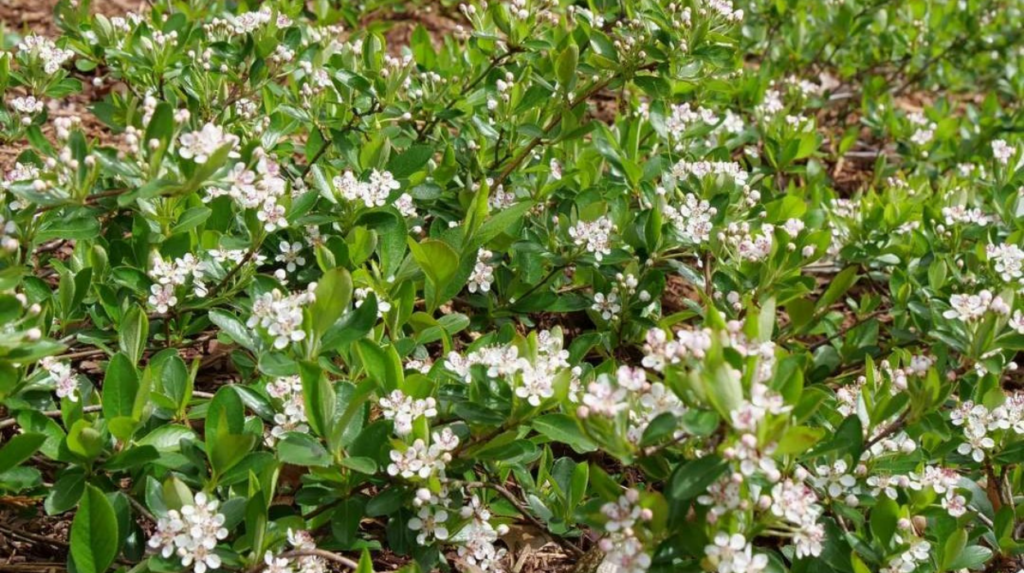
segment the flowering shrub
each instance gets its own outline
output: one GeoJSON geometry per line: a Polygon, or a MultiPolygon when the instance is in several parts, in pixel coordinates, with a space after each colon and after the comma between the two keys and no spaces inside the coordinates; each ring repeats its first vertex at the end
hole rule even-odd
{"type": "MultiPolygon", "coordinates": [[[[105,18],[87,2],[61,0],[54,11],[60,37],[6,36],[0,60],[0,133],[7,151],[0,207],[0,502],[16,498],[28,526],[45,515],[70,521],[66,560],[72,571],[311,573],[333,570],[519,572],[545,544],[564,570],[619,572],[929,572],[1020,569],[1024,469],[1024,395],[1015,355],[1024,348],[1024,181],[1021,4],[986,0],[886,2],[872,0],[484,1],[463,4],[152,1],[145,12],[105,18]],[[62,101],[91,101],[84,115],[58,113],[62,101]],[[379,22],[404,22],[412,36],[393,38],[379,22]]],[[[0,527],[0,534],[30,547],[42,536],[0,527]]]]}

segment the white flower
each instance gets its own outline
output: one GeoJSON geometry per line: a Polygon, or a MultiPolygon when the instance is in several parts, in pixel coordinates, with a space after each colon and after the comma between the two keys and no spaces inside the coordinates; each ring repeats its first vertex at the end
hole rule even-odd
{"type": "Polygon", "coordinates": [[[411,433],[413,429],[413,422],[421,416],[429,419],[437,416],[436,401],[432,396],[425,399],[415,399],[407,396],[399,390],[394,390],[388,396],[379,399],[379,405],[385,418],[393,421],[395,434],[399,436],[405,436],[411,433]]]}
{"type": "Polygon", "coordinates": [[[167,516],[158,520],[156,533],[148,541],[149,548],[160,549],[161,555],[167,559],[174,553],[180,558],[182,566],[191,567],[195,573],[204,573],[209,569],[218,569],[221,565],[221,559],[214,551],[218,542],[228,537],[228,532],[224,525],[226,516],[216,511],[219,505],[216,500],[210,500],[203,491],[195,495],[194,505],[186,505],[179,511],[170,511],[167,516]]]}
{"type": "Polygon", "coordinates": [[[26,97],[20,97],[12,99],[10,103],[11,107],[14,111],[23,115],[29,116],[43,111],[44,105],[42,101],[37,99],[33,96],[28,96],[26,97]]]}
{"type": "Polygon", "coordinates": [[[304,246],[299,242],[291,243],[283,240],[279,247],[281,252],[275,258],[276,261],[286,263],[286,268],[288,272],[294,272],[297,267],[305,265],[306,261],[300,254],[304,246]]]}
{"type": "Polygon", "coordinates": [[[447,512],[442,509],[433,509],[429,507],[422,507],[415,518],[411,518],[408,522],[408,527],[414,531],[418,531],[417,538],[417,543],[421,545],[426,545],[431,538],[441,541],[448,539],[449,535],[449,531],[444,525],[448,518],[447,512]]]}
{"type": "Polygon", "coordinates": [[[994,263],[994,267],[1004,281],[1009,282],[1020,279],[1024,276],[1024,250],[1021,250],[1017,245],[1011,244],[995,245],[989,244],[985,249],[990,260],[994,263]]]}
{"type": "Polygon", "coordinates": [[[352,172],[346,171],[342,176],[338,176],[333,179],[334,186],[344,198],[349,201],[361,200],[367,207],[381,207],[387,205],[387,200],[392,191],[400,189],[400,185],[388,171],[372,170],[369,182],[360,182],[352,172]]]}
{"type": "Polygon", "coordinates": [[[730,535],[721,531],[714,537],[714,544],[705,547],[705,554],[718,573],[756,573],[765,570],[769,561],[765,554],[753,554],[753,549],[742,534],[737,533],[730,535]]]}
{"type": "Polygon", "coordinates": [[[591,252],[599,263],[604,256],[611,253],[610,236],[615,230],[615,226],[608,217],[602,217],[592,222],[580,221],[569,229],[569,234],[575,244],[584,247],[586,251],[591,252]]]}
{"type": "Polygon", "coordinates": [[[965,322],[970,322],[982,317],[989,308],[993,299],[991,292],[987,290],[982,290],[979,294],[975,295],[955,294],[951,296],[950,301],[951,309],[944,312],[943,316],[948,319],[958,319],[965,322]]]}
{"type": "Polygon", "coordinates": [[[1013,155],[1015,151],[1014,147],[1008,145],[1005,140],[998,139],[991,142],[991,146],[994,158],[1000,163],[1004,165],[1008,164],[1009,160],[1013,155]]]}
{"type": "Polygon", "coordinates": [[[34,35],[30,35],[23,38],[18,45],[19,52],[38,57],[43,64],[43,68],[46,73],[51,75],[57,72],[63,64],[74,56],[73,50],[58,48],[54,42],[41,36],[34,35]]]}
{"type": "Polygon", "coordinates": [[[148,300],[148,304],[162,314],[167,313],[171,307],[174,307],[178,302],[174,292],[174,284],[155,284],[151,286],[151,294],[148,300]]]}
{"type": "Polygon", "coordinates": [[[489,264],[493,254],[491,251],[481,248],[477,254],[477,259],[473,270],[468,281],[468,290],[472,293],[481,292],[485,293],[490,291],[491,286],[494,280],[493,269],[489,264]]]}
{"type": "Polygon", "coordinates": [[[711,218],[717,213],[717,209],[711,206],[707,200],[700,200],[695,194],[687,194],[682,204],[677,207],[672,205],[665,205],[664,214],[684,240],[696,244],[700,244],[708,241],[712,227],[711,218]]]}
{"type": "Polygon", "coordinates": [[[233,151],[240,141],[237,136],[225,132],[223,128],[212,123],[206,123],[201,130],[182,134],[179,138],[180,147],[179,153],[183,159],[192,159],[198,164],[204,164],[211,155],[224,146],[229,144],[233,151]]]}
{"type": "Polygon", "coordinates": [[[602,293],[596,293],[594,296],[594,302],[592,306],[593,310],[599,313],[604,320],[611,320],[616,317],[621,310],[621,306],[618,300],[618,296],[614,291],[606,295],[602,293]]]}

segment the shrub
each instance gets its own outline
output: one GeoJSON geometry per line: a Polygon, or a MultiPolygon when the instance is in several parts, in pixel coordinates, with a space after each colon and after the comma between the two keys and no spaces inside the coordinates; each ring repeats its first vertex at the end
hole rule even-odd
{"type": "MultiPolygon", "coordinates": [[[[16,153],[3,182],[0,334],[0,499],[19,499],[30,530],[43,513],[70,521],[67,561],[72,571],[307,573],[331,569],[520,571],[532,547],[548,544],[575,571],[924,572],[1014,567],[1020,546],[1024,410],[1015,354],[1024,348],[1022,218],[1021,5],[997,2],[639,0],[582,3],[529,0],[466,4],[153,1],[145,12],[105,18],[84,2],[59,1],[53,14],[61,36],[7,36],[0,64],[2,141],[16,153]],[[381,21],[399,22],[412,36],[388,42],[381,21]]],[[[5,527],[0,532],[26,544],[64,542],[5,527]]]]}

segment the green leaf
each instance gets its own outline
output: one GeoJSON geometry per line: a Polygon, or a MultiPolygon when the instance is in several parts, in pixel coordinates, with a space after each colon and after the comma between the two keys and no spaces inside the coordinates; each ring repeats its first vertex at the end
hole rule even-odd
{"type": "Polygon", "coordinates": [[[213,211],[207,207],[195,207],[189,209],[182,213],[177,222],[170,230],[168,235],[171,236],[190,230],[202,224],[212,215],[213,211]]]}
{"type": "Polygon", "coordinates": [[[368,549],[364,547],[355,573],[374,573],[372,559],[368,549]]]}
{"type": "Polygon", "coordinates": [[[431,311],[439,306],[442,301],[438,300],[439,295],[444,291],[445,287],[455,275],[459,267],[459,258],[455,250],[445,242],[434,239],[427,239],[417,244],[411,237],[406,240],[414,258],[434,288],[434,297],[430,307],[431,311]]]}
{"type": "Polygon", "coordinates": [[[120,349],[129,359],[132,365],[137,365],[141,359],[146,349],[149,327],[148,316],[140,305],[133,305],[122,320],[118,340],[120,349]]]}
{"type": "Polygon", "coordinates": [[[336,404],[336,394],[331,384],[324,375],[319,366],[310,362],[300,362],[300,374],[306,414],[311,427],[316,434],[322,437],[327,437],[334,417],[336,404]]]}
{"type": "Polygon", "coordinates": [[[666,494],[669,499],[676,501],[686,501],[704,493],[709,485],[718,479],[728,468],[728,462],[715,455],[710,455],[679,465],[671,476],[666,494]]]}
{"type": "Polygon", "coordinates": [[[137,393],[139,389],[138,373],[131,360],[125,353],[119,352],[113,356],[108,364],[103,384],[103,414],[105,418],[110,419],[122,416],[132,418],[137,393]]]}
{"type": "Polygon", "coordinates": [[[70,548],[71,558],[77,573],[103,573],[111,566],[118,552],[118,524],[113,507],[103,492],[91,485],[87,485],[71,527],[70,538],[70,548]]]}
{"type": "Polygon", "coordinates": [[[870,516],[870,525],[872,536],[883,550],[887,550],[892,539],[895,533],[899,517],[899,505],[894,501],[883,495],[878,498],[870,516]]]}
{"type": "Polygon", "coordinates": [[[47,435],[40,433],[26,433],[13,436],[0,450],[0,473],[14,468],[32,456],[46,441],[47,435]]]}
{"type": "Polygon", "coordinates": [[[597,445],[583,433],[578,424],[573,418],[565,414],[554,413],[542,416],[534,420],[531,425],[536,431],[553,441],[559,442],[568,445],[578,453],[587,453],[597,450],[597,445]]]}
{"type": "Polygon", "coordinates": [[[330,455],[320,441],[310,435],[293,432],[289,432],[277,444],[278,459],[285,463],[300,466],[312,466],[327,467],[331,465],[332,460],[330,455]]]}
{"type": "Polygon", "coordinates": [[[352,280],[347,270],[337,267],[326,272],[317,284],[315,301],[312,306],[311,311],[314,331],[320,336],[331,327],[348,307],[351,300],[353,289],[352,280]]]}
{"type": "Polygon", "coordinates": [[[559,55],[556,67],[556,73],[559,84],[563,89],[565,93],[570,93],[574,88],[577,76],[577,69],[579,57],[579,47],[574,44],[570,44],[559,55]]]}
{"type": "Polygon", "coordinates": [[[970,569],[979,569],[992,558],[993,552],[989,549],[985,547],[977,545],[972,545],[964,548],[956,558],[949,564],[949,570],[970,569]]]}
{"type": "Polygon", "coordinates": [[[229,434],[219,433],[211,442],[208,435],[207,447],[211,467],[217,476],[222,476],[247,456],[257,441],[257,437],[251,434],[229,434]]]}
{"type": "Polygon", "coordinates": [[[429,145],[413,145],[403,152],[392,157],[388,164],[387,169],[396,179],[404,179],[414,174],[424,167],[433,155],[433,147],[429,145]]]}
{"type": "Polygon", "coordinates": [[[246,327],[244,323],[236,317],[223,311],[216,309],[212,309],[208,314],[210,321],[220,328],[223,333],[240,345],[250,350],[257,350],[258,346],[257,340],[253,335],[252,329],[246,327]]]}
{"type": "Polygon", "coordinates": [[[844,269],[833,278],[826,290],[816,304],[816,308],[820,311],[829,307],[840,299],[858,280],[857,272],[858,266],[851,266],[844,269]]]}
{"type": "Polygon", "coordinates": [[[56,515],[69,510],[77,504],[85,491],[86,477],[84,469],[74,467],[60,475],[50,490],[44,503],[44,507],[48,515],[56,515]]]}
{"type": "Polygon", "coordinates": [[[363,474],[372,475],[377,472],[377,464],[373,459],[366,457],[347,457],[340,460],[339,463],[342,466],[363,474]]]}

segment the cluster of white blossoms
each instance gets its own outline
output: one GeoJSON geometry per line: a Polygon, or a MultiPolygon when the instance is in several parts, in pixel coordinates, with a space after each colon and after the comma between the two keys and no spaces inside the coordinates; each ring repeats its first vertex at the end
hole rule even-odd
{"type": "Polygon", "coordinates": [[[154,257],[148,276],[156,283],[151,286],[151,294],[148,300],[149,305],[161,313],[166,313],[171,308],[177,305],[176,289],[191,282],[195,296],[204,297],[209,292],[204,282],[204,278],[209,268],[207,264],[195,258],[190,252],[181,257],[171,260],[154,257]]]}
{"type": "Polygon", "coordinates": [[[741,9],[735,9],[733,3],[729,0],[707,0],[707,4],[710,9],[722,16],[727,20],[731,22],[739,22],[743,20],[744,16],[744,11],[741,9]]]}
{"type": "Polygon", "coordinates": [[[994,159],[1003,165],[1008,165],[1009,161],[1015,153],[1015,148],[1007,143],[1005,140],[999,139],[991,141],[991,147],[994,159]]]}
{"type": "Polygon", "coordinates": [[[200,130],[184,133],[179,136],[179,155],[186,160],[192,160],[198,164],[203,164],[216,152],[227,145],[231,150],[229,157],[238,157],[236,150],[240,139],[235,135],[225,131],[221,126],[208,122],[200,130]]]}
{"type": "MultiPolygon", "coordinates": [[[[711,220],[717,213],[717,209],[711,206],[708,201],[699,198],[693,194],[686,194],[682,202],[678,205],[666,204],[664,208],[664,217],[674,228],[684,241],[698,245],[709,241],[712,226],[711,220]]],[[[658,188],[659,193],[663,193],[663,188],[658,188]]]]}
{"type": "Polygon", "coordinates": [[[302,329],[303,317],[303,307],[313,302],[315,298],[316,283],[311,283],[306,291],[301,291],[287,295],[276,289],[271,292],[261,294],[253,300],[251,317],[246,322],[247,327],[252,328],[259,326],[265,329],[274,340],[274,348],[282,349],[292,342],[297,342],[305,339],[307,333],[302,329]]]}
{"type": "Polygon", "coordinates": [[[743,534],[739,533],[729,534],[725,532],[718,532],[714,538],[713,543],[705,547],[705,555],[709,563],[719,573],[759,573],[765,570],[768,564],[768,555],[761,553],[754,554],[752,546],[743,534]]]}
{"type": "Polygon", "coordinates": [[[272,446],[288,432],[308,433],[309,429],[305,408],[301,378],[297,376],[288,376],[274,379],[266,385],[267,395],[282,402],[283,410],[274,414],[274,421],[275,425],[264,439],[268,446],[272,446]]]}
{"type": "Polygon", "coordinates": [[[737,186],[746,186],[750,175],[737,162],[713,161],[702,160],[696,161],[690,161],[683,159],[678,162],[672,167],[671,174],[677,179],[682,179],[691,176],[701,179],[710,176],[731,178],[737,186]]]}
{"type": "Polygon", "coordinates": [[[0,249],[7,252],[13,252],[17,250],[20,244],[16,236],[17,230],[17,224],[12,220],[7,220],[0,214],[0,249]]]}
{"type": "Polygon", "coordinates": [[[258,209],[257,218],[263,223],[265,231],[270,232],[288,227],[285,208],[277,202],[287,191],[287,183],[281,172],[280,165],[266,154],[260,147],[253,150],[253,156],[256,160],[255,168],[251,169],[241,162],[235,164],[224,183],[228,188],[208,187],[203,200],[207,202],[215,198],[226,195],[232,198],[234,202],[244,209],[258,209]]]}
{"type": "Polygon", "coordinates": [[[998,443],[990,434],[999,431],[1011,430],[1017,435],[1024,435],[1024,393],[1016,393],[1009,396],[1003,404],[992,409],[968,400],[961,404],[951,414],[951,424],[963,428],[965,442],[958,447],[958,452],[969,456],[977,462],[984,461],[986,452],[996,447],[998,443]]]}
{"type": "Polygon", "coordinates": [[[605,503],[601,508],[601,512],[606,519],[605,530],[608,535],[599,542],[600,549],[605,552],[604,565],[613,567],[618,573],[643,573],[651,566],[651,558],[636,535],[635,526],[640,522],[650,521],[653,517],[653,512],[649,509],[640,507],[640,493],[631,487],[617,501],[605,503]]]}
{"type": "MultiPolygon", "coordinates": [[[[908,548],[890,559],[884,568],[880,569],[880,573],[908,573],[916,570],[919,564],[930,560],[932,554],[931,545],[928,541],[921,539],[909,544],[908,548]]],[[[910,528],[909,521],[906,525],[905,530],[910,528]]]]}
{"type": "MultiPolygon", "coordinates": [[[[290,558],[277,556],[268,550],[264,555],[264,573],[327,573],[329,569],[324,558],[316,555],[306,555],[290,558]]],[[[288,529],[287,538],[290,545],[297,551],[311,551],[317,549],[316,544],[311,534],[306,531],[296,531],[288,529]]]]}
{"type": "Polygon", "coordinates": [[[764,261],[771,254],[774,243],[774,226],[769,224],[762,225],[759,232],[752,229],[749,223],[745,221],[740,223],[735,222],[729,223],[725,231],[719,234],[719,239],[727,242],[733,246],[738,257],[743,261],[758,262],[764,261]]]}
{"type": "Polygon", "coordinates": [[[508,533],[509,527],[503,524],[496,526],[491,523],[491,514],[477,495],[465,496],[466,502],[459,512],[461,518],[469,521],[450,539],[459,544],[457,551],[460,557],[470,564],[485,572],[492,571],[498,572],[503,570],[502,561],[507,554],[506,550],[495,545],[499,537],[508,533]]]}
{"type": "Polygon", "coordinates": [[[563,349],[561,336],[555,335],[548,331],[542,331],[537,334],[537,346],[536,355],[532,358],[520,355],[520,348],[513,344],[487,346],[469,353],[465,357],[454,351],[448,354],[444,363],[445,368],[467,383],[472,381],[472,368],[475,364],[484,366],[487,376],[492,379],[502,379],[512,387],[516,396],[525,400],[533,406],[539,406],[542,401],[554,396],[554,385],[559,376],[565,375],[576,376],[578,369],[570,370],[568,362],[569,352],[563,349]]]}
{"type": "Polygon", "coordinates": [[[996,245],[990,244],[986,246],[986,253],[995,270],[1005,282],[1019,281],[1024,282],[1024,251],[1014,244],[1008,244],[996,245]]]}
{"type": "Polygon", "coordinates": [[[684,103],[670,106],[670,112],[665,119],[665,127],[669,134],[673,139],[678,140],[684,137],[686,130],[692,125],[698,122],[702,122],[709,125],[717,123],[719,119],[712,110],[698,106],[695,108],[689,103],[684,103]]]}
{"type": "Polygon", "coordinates": [[[653,328],[647,332],[643,348],[644,356],[641,363],[644,367],[660,372],[668,365],[678,364],[687,359],[703,359],[707,350],[711,347],[713,334],[710,328],[698,329],[680,329],[676,331],[674,340],[668,340],[668,333],[660,328],[653,328]]]}
{"type": "MultiPolygon", "coordinates": [[[[770,498],[761,500],[761,506],[770,505],[770,512],[785,523],[775,526],[781,531],[786,531],[794,542],[796,558],[821,556],[825,534],[824,526],[818,521],[824,510],[818,503],[818,497],[812,489],[798,479],[788,479],[778,483],[772,488],[770,498]]],[[[806,478],[807,472],[801,468],[795,471],[797,478],[806,478]]]]}
{"type": "Polygon", "coordinates": [[[218,542],[228,537],[228,530],[224,527],[225,516],[217,511],[219,503],[216,499],[209,499],[204,491],[196,494],[193,504],[182,507],[180,511],[171,509],[167,515],[158,519],[156,531],[148,542],[149,547],[160,552],[165,559],[175,555],[180,558],[182,567],[191,567],[194,573],[204,573],[209,569],[219,569],[222,563],[220,557],[214,551],[218,542]]]}
{"type": "Polygon", "coordinates": [[[477,251],[477,258],[472,272],[468,280],[467,290],[472,293],[480,292],[485,293],[489,292],[494,279],[492,266],[490,264],[493,254],[491,251],[482,248],[477,251]]]}
{"type": "MultiPolygon", "coordinates": [[[[979,208],[970,208],[965,205],[956,205],[948,207],[943,207],[941,211],[947,226],[953,226],[959,224],[984,226],[990,224],[990,218],[979,208]]],[[[942,229],[937,229],[941,232],[942,229]]]]}
{"type": "Polygon", "coordinates": [[[39,364],[48,374],[48,381],[53,383],[58,398],[66,398],[73,402],[78,402],[79,398],[78,393],[78,376],[68,363],[58,361],[55,357],[49,356],[43,358],[39,364]]]}
{"type": "Polygon", "coordinates": [[[58,48],[52,40],[38,35],[30,35],[23,38],[17,46],[19,53],[27,55],[31,58],[37,57],[42,64],[45,74],[54,75],[67,61],[74,57],[74,52],[69,49],[58,48]]]}
{"type": "Polygon", "coordinates": [[[436,400],[431,396],[424,399],[415,399],[396,389],[391,392],[388,396],[380,398],[379,405],[385,418],[393,421],[395,434],[401,437],[412,433],[414,421],[422,416],[428,419],[436,417],[438,413],[436,400]]]}
{"type": "Polygon", "coordinates": [[[44,104],[42,100],[38,99],[33,96],[28,96],[24,97],[19,97],[15,98],[10,101],[10,107],[15,113],[23,115],[21,121],[23,125],[29,125],[32,121],[32,116],[42,112],[44,108],[44,104]]]}
{"type": "Polygon", "coordinates": [[[406,479],[417,477],[423,480],[427,480],[433,476],[445,477],[445,468],[452,458],[451,452],[457,450],[460,439],[450,428],[446,427],[439,432],[432,432],[431,437],[431,443],[429,447],[424,440],[418,438],[404,449],[392,449],[389,454],[391,461],[387,468],[387,473],[392,476],[400,476],[406,479]]]}
{"type": "MultiPolygon", "coordinates": [[[[618,368],[614,377],[607,374],[601,374],[593,381],[589,383],[578,400],[581,404],[577,409],[577,415],[584,419],[594,416],[612,418],[625,413],[626,439],[634,445],[638,445],[651,422],[663,414],[670,414],[676,418],[680,418],[687,412],[687,408],[673,391],[661,382],[649,382],[643,369],[623,365],[618,368]]],[[[674,434],[677,438],[683,435],[681,431],[674,434]]],[[[570,398],[577,401],[574,393],[570,398]]]]}
{"type": "Polygon", "coordinates": [[[569,234],[575,245],[584,247],[586,251],[593,254],[596,261],[601,262],[604,256],[611,254],[611,236],[615,231],[615,226],[609,217],[601,217],[593,221],[579,221],[569,229],[569,234]]]}
{"type": "Polygon", "coordinates": [[[908,116],[909,122],[916,127],[915,131],[910,138],[913,143],[920,146],[926,145],[934,139],[935,129],[937,128],[937,124],[928,120],[923,114],[916,112],[908,116]]]}
{"type": "Polygon", "coordinates": [[[994,296],[988,289],[983,289],[977,294],[955,294],[950,297],[950,309],[943,312],[943,317],[949,319],[957,319],[969,323],[979,320],[990,310],[999,314],[1009,314],[1010,308],[1000,296],[994,296]]]}
{"type": "Polygon", "coordinates": [[[375,169],[370,174],[369,181],[359,181],[351,171],[347,171],[341,176],[334,177],[333,182],[335,187],[344,199],[348,201],[362,201],[366,207],[382,207],[388,204],[388,199],[393,191],[400,189],[400,183],[387,171],[379,171],[375,169]]]}

